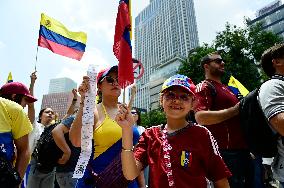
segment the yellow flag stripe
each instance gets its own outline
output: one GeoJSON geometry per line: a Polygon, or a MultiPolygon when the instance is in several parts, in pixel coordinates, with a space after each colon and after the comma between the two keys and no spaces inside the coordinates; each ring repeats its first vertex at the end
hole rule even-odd
{"type": "Polygon", "coordinates": [[[41,15],[41,19],[40,24],[48,29],[65,37],[82,43],[86,44],[87,38],[87,37],[86,33],[82,32],[73,32],[68,30],[63,24],[56,20],[50,17],[43,13],[41,15]]]}
{"type": "Polygon", "coordinates": [[[231,76],[229,81],[228,86],[231,86],[237,88],[242,95],[245,96],[250,92],[236,79],[232,76],[231,76]]]}

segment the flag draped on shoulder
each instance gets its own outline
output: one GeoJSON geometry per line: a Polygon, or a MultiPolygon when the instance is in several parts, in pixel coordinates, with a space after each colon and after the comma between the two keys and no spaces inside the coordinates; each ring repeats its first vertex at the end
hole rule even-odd
{"type": "Polygon", "coordinates": [[[78,60],[82,60],[81,59],[85,51],[87,37],[86,33],[82,32],[73,32],[68,30],[63,24],[56,20],[42,13],[41,16],[39,35],[38,42],[38,46],[40,46],[48,49],[57,54],[61,55],[78,60]]]}
{"type": "Polygon", "coordinates": [[[242,96],[246,96],[249,92],[239,81],[232,76],[231,76],[229,81],[228,84],[228,85],[230,89],[236,96],[240,93],[242,96]]]}
{"type": "Polygon", "coordinates": [[[130,0],[120,0],[118,10],[116,21],[114,40],[113,49],[114,54],[118,60],[119,61],[118,68],[118,72],[119,84],[123,89],[134,82],[133,68],[132,57],[131,34],[131,23],[130,4],[130,0]]]}
{"type": "Polygon", "coordinates": [[[13,80],[11,72],[9,72],[7,79],[7,83],[9,83],[13,82],[13,80]]]}

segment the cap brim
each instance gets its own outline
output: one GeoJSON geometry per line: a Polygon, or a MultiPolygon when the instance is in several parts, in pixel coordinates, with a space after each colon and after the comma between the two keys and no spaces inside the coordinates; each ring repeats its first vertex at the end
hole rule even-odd
{"type": "Polygon", "coordinates": [[[113,66],[108,70],[104,73],[102,77],[104,77],[109,74],[109,73],[114,71],[118,71],[118,66],[116,65],[114,66],[113,66]]]}
{"type": "Polygon", "coordinates": [[[29,103],[33,103],[37,101],[38,100],[31,95],[25,95],[27,98],[27,102],[29,103]]]}
{"type": "Polygon", "coordinates": [[[168,87],[163,89],[161,92],[162,93],[169,89],[169,88],[176,87],[181,87],[182,88],[189,93],[193,95],[195,95],[195,93],[188,88],[184,86],[180,85],[172,85],[168,87]]]}

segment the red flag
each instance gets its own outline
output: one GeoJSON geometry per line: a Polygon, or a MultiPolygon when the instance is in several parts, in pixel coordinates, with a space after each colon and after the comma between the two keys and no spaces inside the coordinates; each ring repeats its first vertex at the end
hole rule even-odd
{"type": "Polygon", "coordinates": [[[123,89],[134,82],[133,68],[132,57],[132,49],[131,42],[130,38],[131,24],[129,9],[129,0],[120,0],[116,21],[114,40],[113,49],[114,54],[118,60],[119,61],[118,68],[118,72],[119,84],[123,89]]]}

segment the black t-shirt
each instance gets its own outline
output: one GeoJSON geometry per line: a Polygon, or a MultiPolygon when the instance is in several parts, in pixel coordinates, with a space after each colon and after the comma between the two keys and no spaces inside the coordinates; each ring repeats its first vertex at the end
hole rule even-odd
{"type": "MultiPolygon", "coordinates": [[[[69,160],[66,164],[62,165],[58,165],[56,168],[56,172],[72,172],[74,171],[81,151],[81,149],[80,147],[76,147],[72,145],[71,141],[69,139],[69,133],[66,133],[65,136],[66,141],[71,150],[71,155],[69,160]]],[[[61,123],[66,126],[66,127],[70,129],[71,125],[73,122],[75,118],[75,115],[72,115],[63,120],[62,121],[61,123]]]]}

